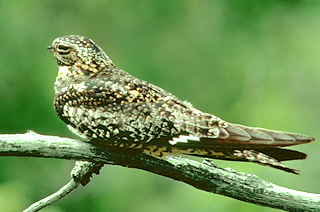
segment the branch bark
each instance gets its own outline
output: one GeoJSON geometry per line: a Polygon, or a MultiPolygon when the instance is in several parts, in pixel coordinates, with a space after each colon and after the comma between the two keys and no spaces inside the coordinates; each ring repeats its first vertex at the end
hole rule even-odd
{"type": "MultiPolygon", "coordinates": [[[[15,156],[38,157],[67,159],[94,162],[100,168],[102,163],[112,165],[118,165],[126,167],[140,169],[167,177],[176,180],[184,182],[197,188],[205,191],[264,206],[290,211],[320,211],[320,195],[297,191],[279,186],[266,181],[250,174],[240,173],[230,169],[224,169],[215,165],[210,160],[205,160],[201,163],[180,157],[169,157],[166,161],[154,158],[145,154],[140,154],[137,152],[126,151],[128,152],[105,151],[89,143],[73,139],[42,135],[30,131],[24,134],[6,134],[0,135],[0,156],[15,156]]],[[[72,180],[68,183],[73,185],[74,189],[78,186],[79,182],[74,175],[72,180]]],[[[50,204],[66,195],[71,191],[69,186],[68,190],[63,196],[58,192],[59,198],[54,200],[50,204]]],[[[98,172],[95,169],[90,175],[98,172]]],[[[35,209],[31,209],[27,211],[38,211],[35,209]]]]}

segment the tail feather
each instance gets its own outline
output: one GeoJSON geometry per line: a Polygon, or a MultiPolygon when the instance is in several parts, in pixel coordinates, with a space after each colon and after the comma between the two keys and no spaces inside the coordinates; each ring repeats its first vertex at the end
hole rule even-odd
{"type": "Polygon", "coordinates": [[[279,161],[298,160],[306,159],[307,158],[307,154],[295,150],[278,148],[261,148],[257,150],[255,150],[261,152],[279,161]]]}
{"type": "Polygon", "coordinates": [[[193,151],[189,149],[180,152],[184,154],[215,159],[225,160],[240,161],[244,161],[257,163],[261,165],[268,166],[281,170],[285,171],[290,173],[299,174],[299,170],[293,168],[284,164],[280,161],[304,159],[308,156],[306,154],[293,150],[277,148],[271,148],[249,149],[240,149],[224,148],[222,149],[217,149],[209,151],[207,150],[199,150],[193,151]]]}

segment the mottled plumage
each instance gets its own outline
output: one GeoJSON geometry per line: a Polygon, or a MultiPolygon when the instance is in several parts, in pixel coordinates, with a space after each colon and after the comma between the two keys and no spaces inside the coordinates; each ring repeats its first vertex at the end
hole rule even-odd
{"type": "Polygon", "coordinates": [[[68,125],[69,129],[86,139],[90,140],[94,144],[104,148],[112,147],[120,151],[133,149],[161,158],[167,154],[177,154],[181,153],[211,158],[228,160],[249,161],[269,166],[294,173],[298,171],[279,162],[281,161],[307,158],[305,154],[294,150],[282,149],[281,147],[305,143],[315,140],[311,137],[290,133],[280,132],[228,123],[213,115],[199,111],[189,103],[180,100],[170,93],[152,84],[136,78],[116,67],[103,50],[91,40],[81,36],[71,35],[55,39],[49,48],[53,53],[59,67],[59,73],[55,83],[55,98],[54,103],[57,114],[68,125]]]}

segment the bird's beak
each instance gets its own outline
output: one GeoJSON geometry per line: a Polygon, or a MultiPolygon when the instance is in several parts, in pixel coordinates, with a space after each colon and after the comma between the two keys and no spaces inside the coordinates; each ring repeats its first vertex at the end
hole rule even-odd
{"type": "Polygon", "coordinates": [[[53,51],[53,47],[51,45],[47,47],[47,50],[51,52],[53,51]]]}

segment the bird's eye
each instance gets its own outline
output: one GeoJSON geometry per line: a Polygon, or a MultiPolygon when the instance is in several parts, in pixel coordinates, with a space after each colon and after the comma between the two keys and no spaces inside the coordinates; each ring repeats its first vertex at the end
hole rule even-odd
{"type": "Polygon", "coordinates": [[[68,50],[70,48],[68,47],[63,45],[59,45],[58,48],[58,49],[63,50],[68,50]]]}
{"type": "Polygon", "coordinates": [[[61,54],[68,54],[70,51],[70,47],[62,45],[59,45],[57,48],[57,49],[60,55],[61,54]]]}

